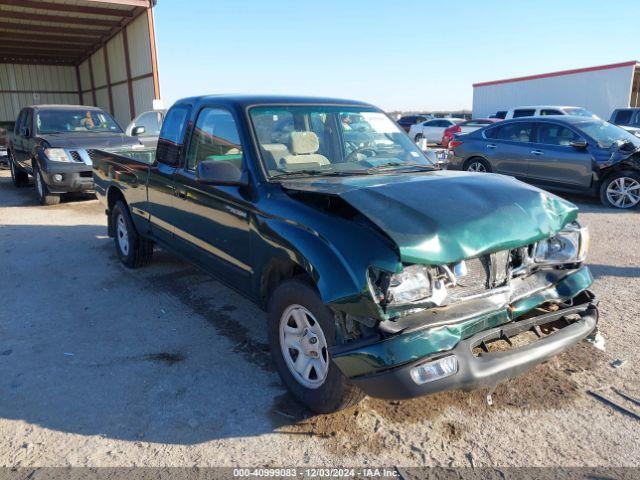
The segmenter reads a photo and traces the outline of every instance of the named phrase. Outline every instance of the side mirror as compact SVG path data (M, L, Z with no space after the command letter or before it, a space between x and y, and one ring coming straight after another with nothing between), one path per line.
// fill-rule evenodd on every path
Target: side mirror
M587 146L588 145L586 141L581 139L580 140L576 140L571 142L570 145L571 146L577 149L585 149Z
M197 165L196 174L196 179L198 183L209 185L236 186L244 186L248 184L248 180L245 173L233 163L229 161L215 160L203 160Z
M132 129L131 136L139 136L143 134L146 130L144 126L136 126Z

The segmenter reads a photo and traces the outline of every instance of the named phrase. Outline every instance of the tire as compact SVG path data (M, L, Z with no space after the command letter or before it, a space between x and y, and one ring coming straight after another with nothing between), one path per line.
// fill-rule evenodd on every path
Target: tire
M331 413L357 404L365 396L358 388L351 384L329 357L328 348L335 344L335 325L332 312L323 304L321 298L312 286L302 280L295 279L284 282L276 288L269 301L268 314L268 336L271 353L277 370L283 382L296 399L316 413ZM295 348L283 348L286 328L291 329L289 335L299 341L290 343L300 348L315 348L317 356L309 355ZM298 358L302 358L301 365L311 364L308 375L304 376L294 371ZM294 319L302 313L305 320L301 321ZM323 375L323 365L327 365Z
M153 242L139 235L134 225L128 208L122 200L118 200L115 205L112 211L112 220L114 227L114 240L117 253L119 258L123 264L129 268L137 268L150 264L153 253Z
M10 170L12 182L15 187L23 187L28 185L28 174L18 168L12 158L13 154L10 150L8 156L8 165Z
M492 171L491 165L485 159L478 157L473 157L466 161L464 165L463 170L470 172L485 173L491 173Z
M640 173L632 170L626 170L615 173L610 176L605 178L600 187L599 193L602 204L608 207L624 209L634 208L640 204Z
M417 134L414 139L415 143L418 143L419 142L423 139L423 135L421 134Z
M36 194L41 205L50 206L59 204L61 199L59 194L53 194L49 192L48 187L44 181L40 172L39 168L34 164L33 170L34 172L34 179Z

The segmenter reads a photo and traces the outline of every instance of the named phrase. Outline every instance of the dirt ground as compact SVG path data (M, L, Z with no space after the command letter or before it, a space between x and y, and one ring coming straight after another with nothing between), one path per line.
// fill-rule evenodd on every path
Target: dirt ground
M5 170L0 175L0 287L3 293L0 314L0 466L392 466L640 466L640 421L612 409L586 393L597 388L613 398L612 386L640 398L640 320L640 212L606 210L592 199L570 198L581 206L583 223L590 227L592 243L589 261L596 281L593 289L601 301L600 329L608 344L604 353L584 343L519 378L497 387L491 408L484 402L484 392L452 392L401 402L367 399L358 407L334 415L312 416L286 394L270 362L264 329L265 315L236 294L170 253L157 251L152 266L132 272L118 262L112 240L107 237L103 209L95 199L74 199L53 207L37 206L33 187L14 189ZM609 364L616 358L627 361L618 369Z

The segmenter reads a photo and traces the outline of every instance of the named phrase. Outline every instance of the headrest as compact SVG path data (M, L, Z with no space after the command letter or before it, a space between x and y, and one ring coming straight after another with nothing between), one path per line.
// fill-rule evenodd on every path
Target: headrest
M310 131L295 131L290 133L290 144L291 152L295 155L316 153L319 148L319 140L316 134Z

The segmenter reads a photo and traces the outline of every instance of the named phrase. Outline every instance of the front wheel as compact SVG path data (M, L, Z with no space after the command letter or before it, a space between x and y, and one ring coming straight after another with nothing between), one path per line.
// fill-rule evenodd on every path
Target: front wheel
M9 150L8 157L8 163L10 171L12 182L15 187L22 187L28 184L28 174L17 167L13 158L12 159L13 153Z
M54 194L50 193L46 184L43 179L42 175L38 167L34 165L34 180L37 194L40 205L47 205L47 206L59 204L61 198L59 194Z
M335 327L333 314L323 303L317 292L306 282L295 279L286 281L277 288L270 299L268 313L268 334L271 353L278 372L284 384L297 399L311 410L318 413L330 413L356 404L365 396L358 388L352 385L332 361L329 354L329 348L335 344Z
M481 158L472 158L465 163L464 170L469 172L486 173L491 173L492 170L491 167L487 161Z
M134 224L128 209L125 203L120 200L118 200L112 210L112 221L115 228L115 234L114 239L117 252L122 263L129 268L137 268L148 264L151 260L153 252L153 242L139 235L135 228Z
M606 178L600 187L600 197L601 201L605 206L626 209L632 208L636 206L640 203L640 173L632 171L623 171Z

